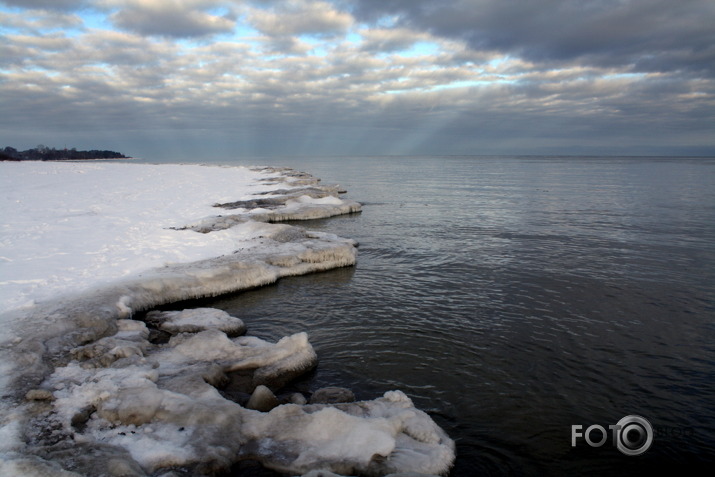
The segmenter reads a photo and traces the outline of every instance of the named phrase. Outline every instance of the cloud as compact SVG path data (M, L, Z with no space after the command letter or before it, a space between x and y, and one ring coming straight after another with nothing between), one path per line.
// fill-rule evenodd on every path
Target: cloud
M0 0L0 2L10 6L14 6L24 8L33 8L51 10L72 10L80 8L92 0Z
M108 14L108 19L118 28L145 35L155 35L179 38L205 36L221 33L231 32L235 26L235 19L232 13L235 2L228 0L0 0L7 5L25 8L33 8L50 11L90 11L101 14ZM224 9L224 14L220 15L214 14L219 9Z
M24 14L14 13L5 13L0 11L0 25L15 30L25 30L37 35L41 35L43 31L79 28L83 28L83 21L80 16L71 14L65 14L40 10L33 10L35 11L24 12Z
M178 150L222 147L255 154L448 153L574 151L601 145L631 151L675 145L712 146L712 126L715 122L715 83L711 78L713 45L704 26L710 7L697 0L671 2L651 1L654 11L646 11L642 0L567 2L553 0L513 1L459 0L444 2L385 0L310 2L303 0L95 0L91 10L64 11L0 9L0 21L6 31L0 42L0 145L30 147L55 137L82 137L104 149L119 141L147 146L149 140L174 141ZM66 9L81 2L62 2ZM15 142L27 137L28 145Z
M408 49L418 42L423 41L432 40L431 35L420 32L416 32L406 28L372 28L362 30L361 33L363 40L362 49L366 51L375 52L386 52L404 50Z
M313 45L291 36L279 36L275 37L269 36L261 40L264 46L264 51L270 54L283 55L304 55L314 48Z
M708 65L715 64L715 30L712 26L715 15L715 3L709 0L686 0L675 2L668 0L594 0L579 2L560 0L455 0L447 2L434 2L427 0L358 0L344 2L360 20L374 22L388 15L396 19L397 25L431 33L438 36L464 40L474 50L494 50L533 61L557 63L578 63L602 66L629 66L642 71L663 71L686 68L700 71L711 70Z
M197 37L229 32L235 28L235 20L228 13L222 16L209 13L206 11L223 3L207 0L103 0L99 5L111 8L119 8L109 16L110 21L119 28L145 35L155 35L179 38L186 37Z
M350 14L335 9L330 3L321 1L295 0L290 0L283 2L278 2L270 9L253 9L248 16L248 21L258 30L265 34L272 36L284 36L310 34L315 35L329 35L344 34L353 23L353 19Z

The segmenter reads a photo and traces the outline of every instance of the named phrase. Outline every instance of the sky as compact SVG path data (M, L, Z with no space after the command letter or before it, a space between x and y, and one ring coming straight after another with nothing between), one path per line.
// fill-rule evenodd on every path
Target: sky
M159 160L226 160L249 156L314 155L465 155L496 154L715 155L715 1L711 0L37 0L0 0L0 145L24 149L38 145L115 150L131 156Z

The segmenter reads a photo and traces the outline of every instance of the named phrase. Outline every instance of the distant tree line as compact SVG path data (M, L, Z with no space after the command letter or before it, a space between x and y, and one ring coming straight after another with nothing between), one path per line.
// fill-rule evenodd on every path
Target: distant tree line
M117 152L106 150L97 150L79 151L75 148L69 149L58 149L52 148L42 145L38 145L37 147L23 151L19 151L12 147L5 147L0 150L0 160L4 161L37 160L47 161L50 160L74 160L97 159L122 159L128 157Z

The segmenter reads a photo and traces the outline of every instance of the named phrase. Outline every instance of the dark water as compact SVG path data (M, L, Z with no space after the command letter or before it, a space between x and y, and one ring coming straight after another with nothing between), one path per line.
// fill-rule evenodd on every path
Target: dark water
M246 320L252 334L273 339L306 329L321 361L312 386L341 385L354 388L359 398L371 399L390 389L402 389L456 439L458 456L452 476L517 475L651 474L656 470L695 471L715 461L715 159L659 158L433 157L429 158L393 158L271 159L270 164L297 168L349 189L348 196L365 204L361 214L305 223L307 227L331 232L360 241L358 266L320 274L283 280L272 286L208 302ZM610 437L605 446L593 449L582 440L571 446L571 426L598 424L606 428L629 414L643 415L656 429L651 449L639 456L626 456L613 447Z

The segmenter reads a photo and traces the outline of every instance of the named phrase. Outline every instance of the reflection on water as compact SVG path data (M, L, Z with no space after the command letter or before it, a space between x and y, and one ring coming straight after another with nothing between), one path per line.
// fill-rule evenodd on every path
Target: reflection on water
M687 468L714 461L715 386L715 161L706 159L566 158L351 158L271 161L306 171L347 188L350 197L364 203L363 213L302 224L360 241L359 265L305 277L284 279L274 285L207 302L245 320L252 334L273 339L306 329L321 361L313 386L336 385L352 387L360 398L371 399L394 387L405 391L458 441L458 460L452 475L568 475L598 472L624 474L662 468ZM613 447L571 446L571 425L613 424L628 414L641 414L660 430L650 450L640 457L626 457Z

